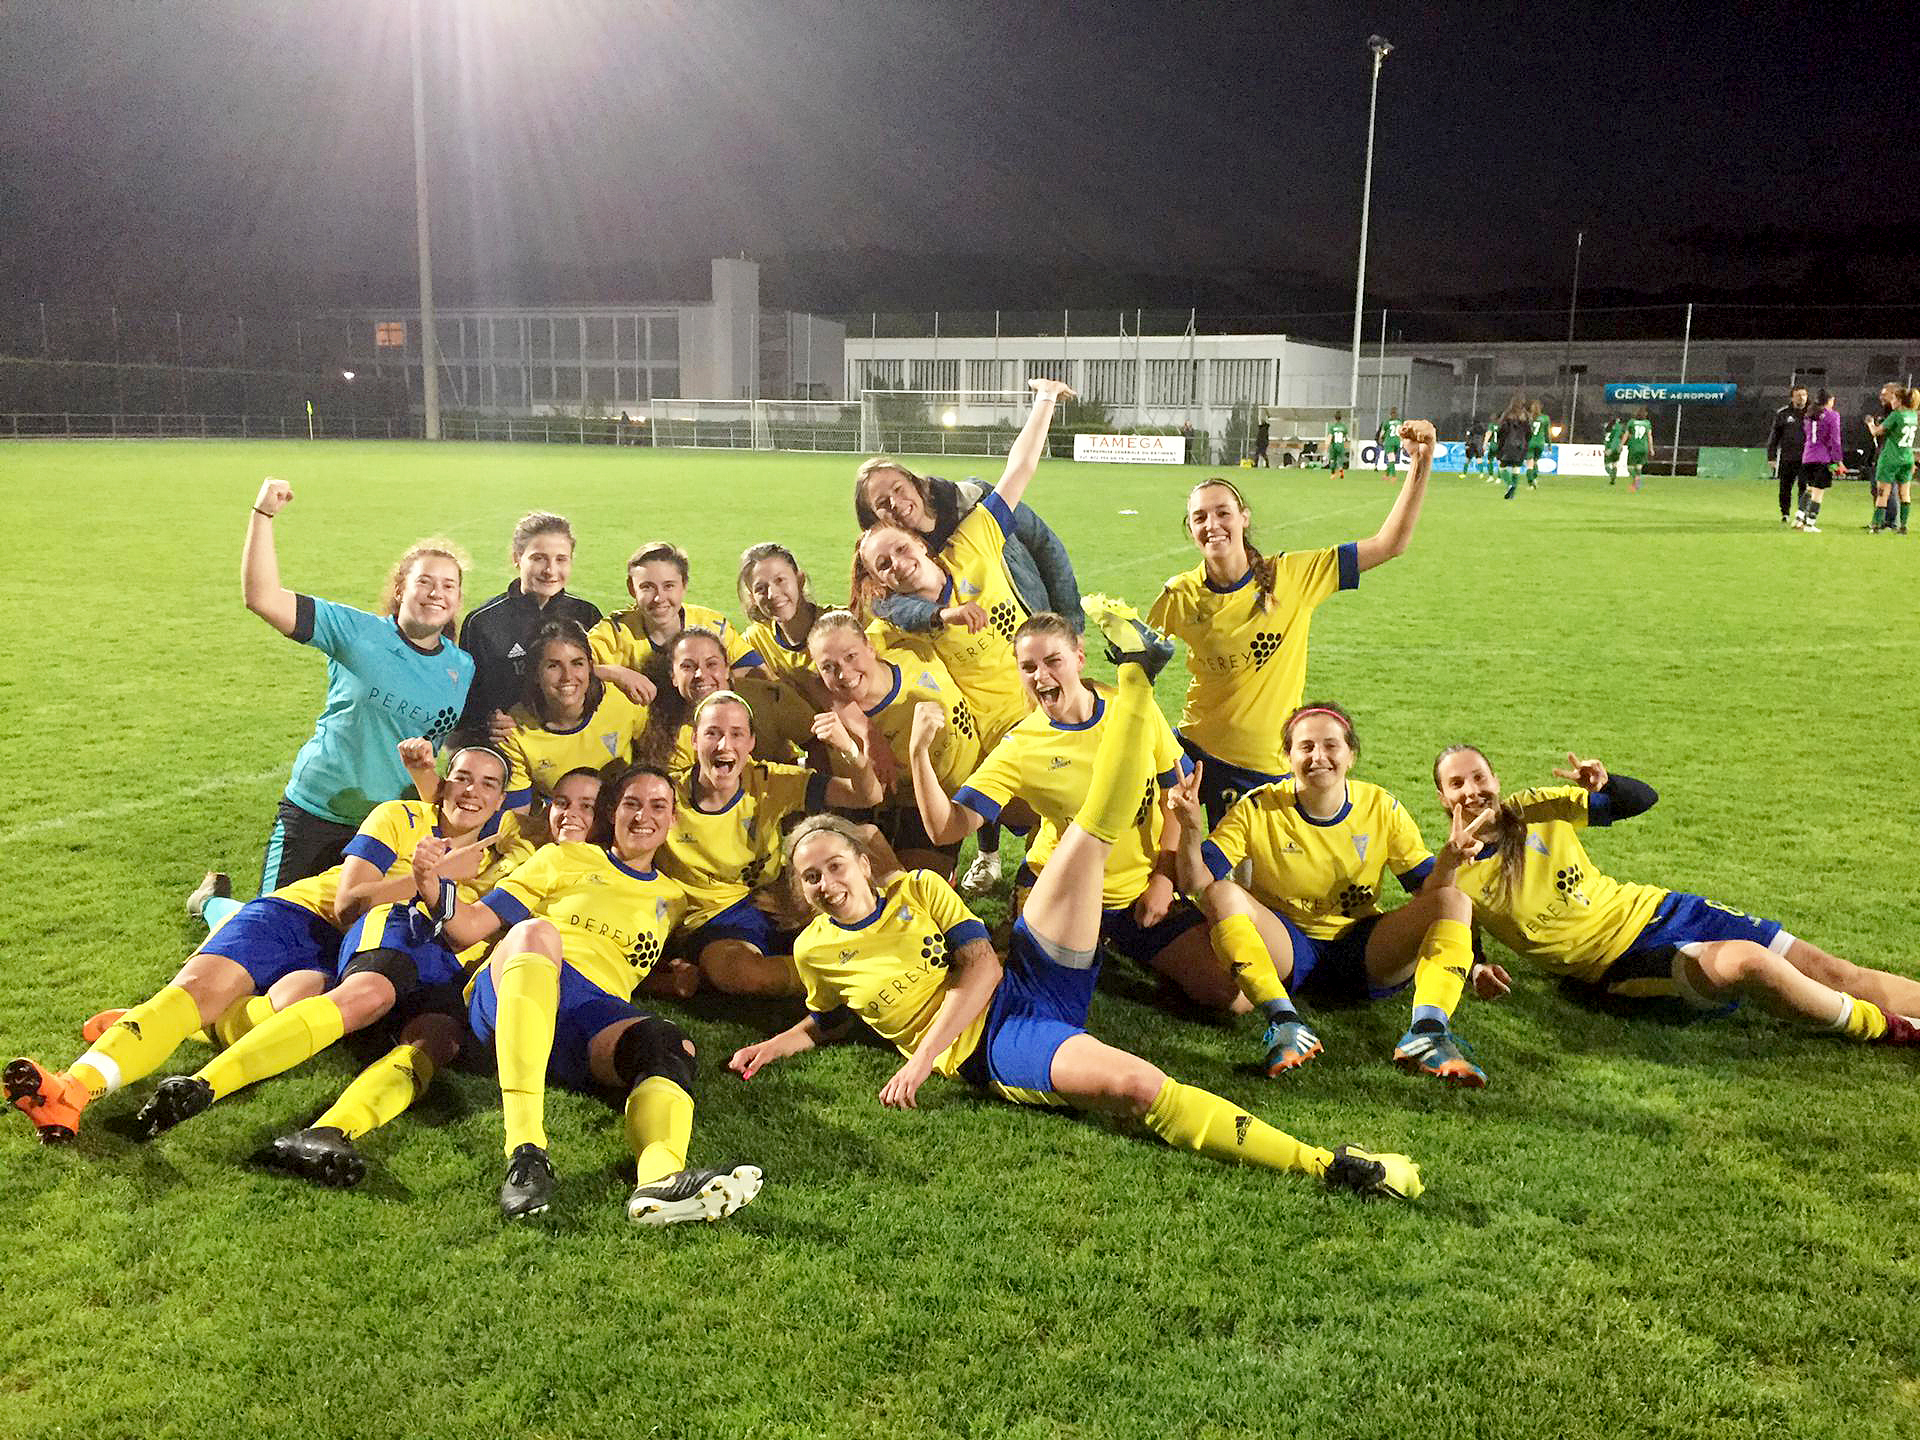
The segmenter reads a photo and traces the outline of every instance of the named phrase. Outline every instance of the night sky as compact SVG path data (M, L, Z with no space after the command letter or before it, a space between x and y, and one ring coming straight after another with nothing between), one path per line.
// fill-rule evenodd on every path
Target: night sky
M1911 20L1889 27L1882 7L1385 5L923 3L919 0L695 4L427 0L436 265L449 294L544 300L558 284L580 299L647 298L722 252L768 258L885 249L909 256L992 255L1048 273L1288 270L1351 284L1373 30L1397 45L1382 74L1372 272L1382 289L1430 296L1565 285L1575 228L1585 226L1584 279L1597 286L1785 284L1843 269L1873 294L1912 275L1920 217L1911 132L1920 97ZM412 276L412 165L405 5L399 0L0 0L0 249L8 298L160 301L279 293L342 300L389 297ZM957 302L936 261L851 281L799 262L782 271L789 304L900 309Z

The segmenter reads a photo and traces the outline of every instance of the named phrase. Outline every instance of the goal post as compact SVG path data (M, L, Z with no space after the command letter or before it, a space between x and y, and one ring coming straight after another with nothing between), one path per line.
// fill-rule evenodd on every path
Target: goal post
M850 453L860 447L860 409L852 402L797 400L760 400L655 399L650 402L649 421L654 446L665 448L722 448L768 450L836 451Z
M1007 453L1032 407L1033 391L929 391L870 389L861 391L859 449L868 454L1000 456Z

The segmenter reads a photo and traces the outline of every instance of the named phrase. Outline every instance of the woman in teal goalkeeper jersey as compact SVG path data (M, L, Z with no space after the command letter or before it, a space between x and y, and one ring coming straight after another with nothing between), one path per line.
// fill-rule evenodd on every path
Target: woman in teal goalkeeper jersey
M452 641L461 601L464 559L446 540L419 541L403 555L391 575L380 615L288 590L281 582L273 531L275 518L293 501L293 489L283 481L268 477L253 504L243 551L243 595L246 607L288 638L314 647L329 657L326 706L295 760L268 844L259 892L263 895L341 863L345 846L376 805L400 798L412 783L396 747L408 737L423 737L436 744L449 735L463 710L474 669L472 659Z
M1871 531L1907 534L1915 461L1916 423L1920 415L1920 389L1907 389L1891 382L1882 387L1879 398L1890 408L1883 420L1868 419L1868 426L1881 445L1874 476L1874 518Z

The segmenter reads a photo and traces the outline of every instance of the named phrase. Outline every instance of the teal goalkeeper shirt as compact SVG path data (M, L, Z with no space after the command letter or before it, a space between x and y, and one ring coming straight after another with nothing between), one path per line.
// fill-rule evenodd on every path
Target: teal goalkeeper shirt
M422 736L437 746L450 732L460 715L474 671L472 658L447 639L430 651L414 645L401 633L395 620L312 597L296 596L297 615L292 637L328 656L327 700L312 735L296 754L285 796L310 814L344 825L358 826L376 805L399 798L412 784L396 748L402 739Z

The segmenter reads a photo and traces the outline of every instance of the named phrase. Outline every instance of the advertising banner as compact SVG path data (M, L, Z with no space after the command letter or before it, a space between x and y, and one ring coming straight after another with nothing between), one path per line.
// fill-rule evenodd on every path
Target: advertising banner
M1738 386L1730 383L1677 383L1642 381L1607 384L1604 388L1605 403L1625 405L1650 404L1714 404L1729 403L1735 399Z
M1074 460L1115 463L1184 464L1186 437L1178 435L1076 434L1074 438Z

